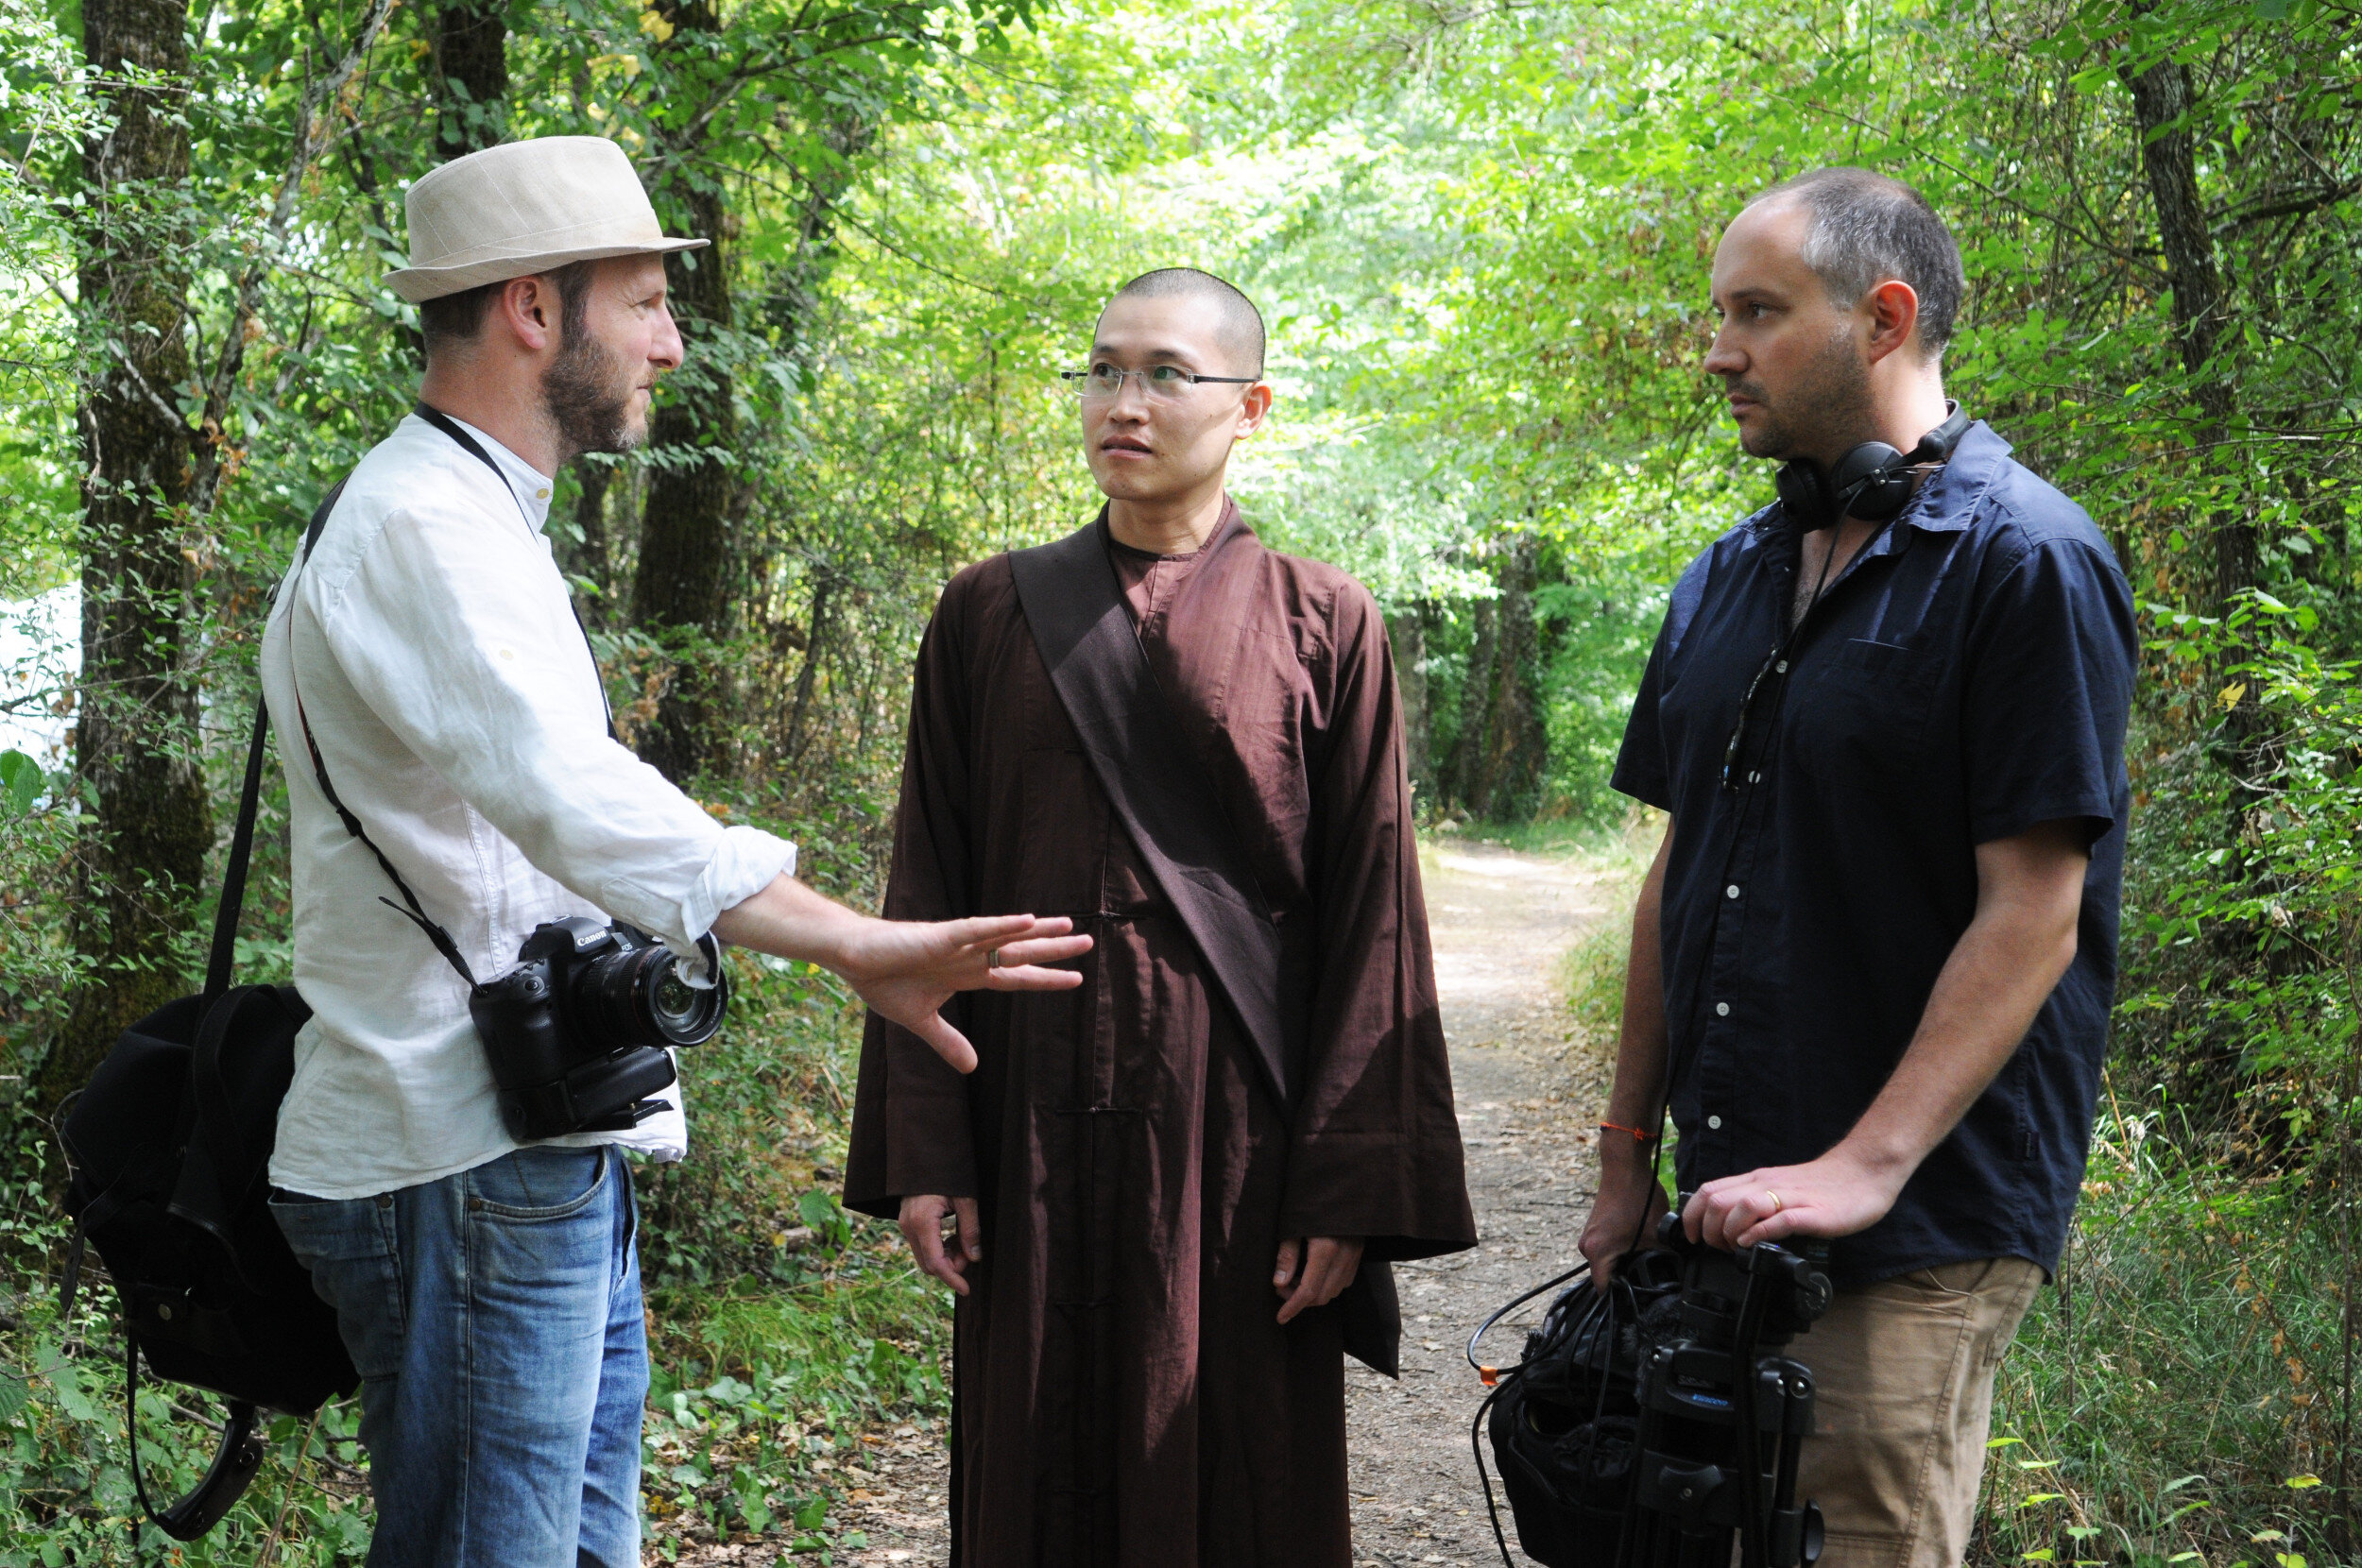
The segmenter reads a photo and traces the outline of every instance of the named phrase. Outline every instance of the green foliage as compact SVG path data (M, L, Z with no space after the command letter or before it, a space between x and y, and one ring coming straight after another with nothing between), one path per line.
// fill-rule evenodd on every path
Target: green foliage
M1769 498L1769 472L1735 452L1700 364L1712 329L1705 277L1720 225L1770 179L1840 161L1908 178L1956 228L1973 283L1947 384L2095 517L2150 609L2136 738L2117 1079L2172 1107L2102 1170L2080 1248L2094 1295L2065 1339L2039 1318L2004 1432L2077 1477L2062 1497L1988 1519L1993 1550L2135 1561L2165 1548L2323 1561L2322 1497L2279 1482L2324 1465L2317 1437L2229 1412L2280 1363L2210 1319L2259 1295L2186 1266L2226 1215L2319 1388L2322 1245L2352 1248L2358 810L2362 292L2352 238L2362 196L2362 44L2352 8L2317 0L1910 0L1886 9L1791 0L1744 19L1704 3L1435 8L1416 0L1145 6L566 0L507 13L509 99L459 115L520 135L605 133L633 152L669 222L721 213L736 320L697 330L676 393L729 372L745 602L736 630L655 639L630 623L639 505L669 452L585 465L561 478L549 533L575 580L627 739L683 676L726 673L729 734L695 794L719 818L785 829L822 886L867 902L882 875L909 661L943 579L965 563L1071 528L1097 506L1053 372L1073 361L1108 290L1150 266L1198 264L1236 279L1266 305L1277 413L1237 463L1236 492L1273 542L1345 565L1423 644L1424 719L1437 758L1476 726L1484 619L1514 594L1540 631L1524 681L1548 745L1537 824L1476 830L1534 845L1592 842L1623 820L1607 772L1670 582L1705 541ZM402 6L362 51L366 1L227 0L194 17L190 170L114 210L185 269L189 383L159 391L190 422L205 500L180 520L187 645L216 822L241 759L262 607L314 500L400 416L415 384L415 314L381 282L401 253L402 189L436 160L435 9ZM693 1153L642 1181L664 1389L652 1418L651 1499L671 1542L734 1529L828 1550L830 1470L867 1423L935 1419L942 1314L878 1230L834 1206L855 1013L833 980L740 958L738 1021L686 1063ZM72 11L0 1L0 722L52 726L113 701L28 600L77 578L86 553L77 399L114 354L78 281L94 242L80 150L107 115ZM0 1557L119 1552L124 1472L100 1396L111 1330L43 1316L56 1234L40 1133L26 1120L9 1161L0 1440L15 1444ZM34 1069L89 973L69 945L96 807L70 741L55 756L10 727L0 755L0 1098ZM2161 67L2188 73L2187 133L2221 294L2205 354L2180 328L2131 82ZM211 1552L254 1551L291 1497L287 1556L351 1539L349 1410L324 1421L300 1482L293 1432ZM267 790L240 964L263 977L289 963L283 796ZM2226 1366L2194 1449L2199 1371L2070 1373L2150 1333ZM1568 962L1587 1036L1612 1035L1625 938L1606 926ZM200 1454L156 1427L157 1478Z
M2137 912L2139 986L2121 1004L2131 1059L2192 1103L2207 1106L2230 1136L2230 1151L2243 1166L2297 1177L2331 1202L2351 1202L2351 1149L2362 1126L2356 1079L2357 968L2362 966L2362 705L2353 660L2326 656L2314 643L2324 619L2308 605L2290 605L2258 588L2220 619L2160 610L2157 650L2169 668L2216 669L2215 723L2188 751L2160 767ZM2249 713L2259 727L2232 759L2240 770L2225 782L2219 758L2238 744L2234 726Z
M2199 1560L2260 1568L2342 1560L2336 1534L2336 1501L2321 1478L2338 1474L2342 1243L2336 1223L2297 1183L2241 1183L2184 1151L2190 1128L2171 1104L2156 1099L2135 1113L2104 1107L2073 1243L2055 1289L2041 1292L1999 1375L1979 1541L1986 1560L2126 1563L2145 1568Z

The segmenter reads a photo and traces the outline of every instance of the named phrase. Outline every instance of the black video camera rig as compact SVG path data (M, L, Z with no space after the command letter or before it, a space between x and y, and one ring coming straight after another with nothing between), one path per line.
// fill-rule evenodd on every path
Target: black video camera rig
M1730 1568L1736 1536L1741 1568L1806 1568L1820 1557L1823 1526L1817 1507L1795 1496L1801 1440L1813 1431L1814 1384L1810 1368L1780 1352L1832 1304L1824 1243L1769 1244L1728 1253L1686 1240L1675 1212L1661 1223L1655 1247L1628 1255L1603 1291L1575 1269L1502 1306L1470 1338L1467 1357L1494 1389L1479 1407L1470 1436L1504 1563L1510 1561L1481 1440L1489 1417L1491 1442L1524 1551L1549 1568ZM1570 1280L1511 1369L1485 1368L1475 1353L1483 1335L1517 1305Z

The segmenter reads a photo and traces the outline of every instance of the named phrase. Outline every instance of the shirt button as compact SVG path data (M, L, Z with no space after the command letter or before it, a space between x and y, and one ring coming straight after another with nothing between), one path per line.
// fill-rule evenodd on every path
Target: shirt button
M1722 1120L1719 1116L1709 1116L1706 1119L1706 1125L1711 1130L1720 1130L1722 1124Z
M1752 784L1759 782L1760 778L1760 772L1751 772L1748 776L1748 781Z
M548 499L552 491L548 486L538 487L535 493L537 499Z
M1726 1002L1720 1002L1716 1004L1717 1016L1728 1016L1731 1011L1730 1005Z
M1789 662L1784 659L1777 662L1775 666L1776 673L1784 674L1789 671Z
M1726 898L1737 900L1740 895L1740 887L1737 884L1731 884L1726 889Z

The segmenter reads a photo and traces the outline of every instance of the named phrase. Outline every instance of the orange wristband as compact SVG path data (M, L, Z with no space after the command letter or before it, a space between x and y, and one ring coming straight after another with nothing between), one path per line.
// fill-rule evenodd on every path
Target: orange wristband
M1655 1135L1636 1127L1604 1121L1598 1125L1601 1132L1613 1132L1628 1133L1638 1143L1646 1143L1654 1141Z

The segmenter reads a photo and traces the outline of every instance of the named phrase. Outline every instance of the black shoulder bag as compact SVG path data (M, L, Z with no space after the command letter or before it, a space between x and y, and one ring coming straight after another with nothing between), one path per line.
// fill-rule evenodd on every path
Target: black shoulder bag
M218 1521L243 1493L264 1458L258 1406L303 1416L359 1385L332 1309L318 1297L267 1209L267 1168L281 1103L292 1080L294 1039L312 1012L292 985L231 985L268 731L267 711L259 699L202 993L176 999L126 1030L84 1087L69 1099L58 1133L71 1169L65 1202L76 1222L61 1286L61 1315L72 1312L86 1244L96 1246L118 1293L125 1327L126 1400L134 1485L145 1515L176 1541L194 1541ZM227 1401L229 1417L215 1459L197 1488L159 1513L147 1497L137 1452L136 1396L142 1355L156 1376L209 1389ZM313 516L302 547L307 558L344 486L339 483Z
M1284 1115L1293 1112L1303 1049L1281 996L1281 938L1237 835L1150 664L1103 537L1104 524L1096 522L1057 541L1009 554L1021 611L1104 792L1245 1031ZM1385 1375L1399 1376L1400 1309L1389 1263L1365 1258L1354 1283L1338 1298L1346 1352Z

